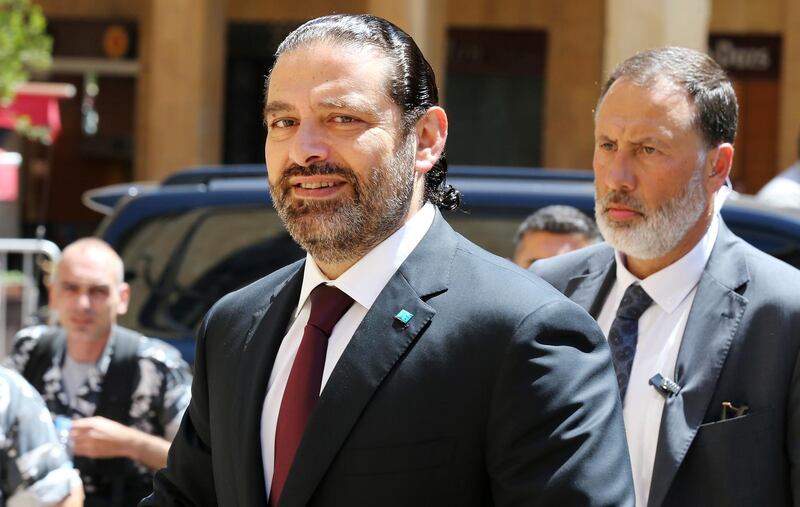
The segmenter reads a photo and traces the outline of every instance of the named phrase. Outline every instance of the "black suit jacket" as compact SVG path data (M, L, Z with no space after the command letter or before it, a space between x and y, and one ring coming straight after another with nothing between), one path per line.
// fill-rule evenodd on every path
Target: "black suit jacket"
M454 232L438 213L430 230L381 292L336 365L312 415L284 488L279 507L318 506L380 506L633 505L633 488L616 385L605 340L590 316L543 281L484 251ZM155 492L143 505L214 505L251 507L267 503L259 433L262 407L272 365L298 299L303 275L300 261L224 298L211 309L199 333L192 403L170 451L168 467L156 475ZM406 326L394 318L402 308L414 315Z
M682 388L678 394L667 398L661 422L648 505L652 507L671 506L764 506L800 505L800 473L797 468L800 457L800 371L798 365L800 342L800 272L749 245L731 233L722 222L717 239L700 281L684 333L673 378ZM532 269L596 318L615 279L615 259L611 247L601 244L533 264ZM744 416L721 421L721 405L725 401L750 407Z

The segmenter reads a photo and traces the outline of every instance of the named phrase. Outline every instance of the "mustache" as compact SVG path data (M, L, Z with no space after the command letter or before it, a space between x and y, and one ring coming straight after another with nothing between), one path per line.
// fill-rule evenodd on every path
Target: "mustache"
M291 164L285 169L278 180L275 185L270 184L270 192L274 194L274 198L283 199L288 195L292 186L289 180L293 177L300 176L335 175L341 177L352 187L353 193L352 199L357 202L361 200L362 190L362 186L354 171L349 167L327 162L320 162L304 166L297 164Z
M355 175L352 169L332 163L315 163L307 166L302 166L297 164L293 164L287 167L282 173L281 180L287 180L292 177L299 176L332 175L340 176L350 181L355 180Z
M647 207L639 199L628 193L616 191L611 191L598 199L597 202L603 212L607 211L609 204L612 203L623 205L635 211L646 215Z

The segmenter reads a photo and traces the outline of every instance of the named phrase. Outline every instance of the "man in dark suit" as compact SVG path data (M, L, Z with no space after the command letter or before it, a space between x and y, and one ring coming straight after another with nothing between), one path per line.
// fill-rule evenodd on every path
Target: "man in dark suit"
M442 158L448 121L438 102L433 72L410 37L389 22L371 16L335 15L310 21L293 32L281 45L267 84L265 112L268 178L273 202L293 237L306 249L308 257L224 298L211 309L199 331L193 399L164 470L157 475L154 493L143 505L343 506L633 505L633 490L612 366L603 337L589 316L541 280L484 251L454 232L434 207L457 208L460 194L444 182L446 169Z
M606 243L536 263L531 269L596 317L609 340L622 397L638 506L702 506L799 505L800 415L800 370L798 364L800 341L800 272L752 247L729 231L718 214L723 186L730 171L737 120L737 105L733 87L721 68L705 54L683 48L662 48L637 54L616 67L603 89L595 114L595 150L594 161L597 221Z

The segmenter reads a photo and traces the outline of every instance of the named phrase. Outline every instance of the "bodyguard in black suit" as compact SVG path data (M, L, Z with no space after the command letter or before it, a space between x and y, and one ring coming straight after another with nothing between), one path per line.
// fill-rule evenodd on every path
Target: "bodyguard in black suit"
M717 194L730 172L737 115L736 99L730 82L716 63L704 54L682 48L665 48L637 54L618 66L603 89L595 117L595 149L596 215L606 243L534 264L531 269L596 317L603 328L615 297L632 278L646 290L657 291L660 284L689 285L684 307L660 296L638 320L644 331L639 336L629 380L614 360L623 385L627 382L624 412L639 506L763 506L800 505L800 378L800 298L800 272L752 247L729 231L716 211ZM642 424L655 396L661 416L651 428ZM692 278L692 265L699 267L691 280L663 280L677 275ZM668 370L656 369L657 364L672 364Z
M170 453L168 467L157 474L154 493L142 505L305 506L346 506L633 505L632 482L613 370L602 335L588 315L541 280L484 251L453 231L434 207L457 208L461 196L444 182L446 169L442 158L448 121L438 102L432 70L408 35L387 21L369 16L336 15L313 20L293 32L281 46L268 83L265 113L267 129L266 153L271 195L292 236L309 252L308 257L226 297L211 309L199 331L193 399ZM355 300L330 334L320 392L307 419L284 482L278 470L286 410L298 400L279 396L294 389L310 331L318 299L305 299L312 279L334 286ZM373 301L359 293L383 276ZM357 286L347 285L354 272L362 273Z

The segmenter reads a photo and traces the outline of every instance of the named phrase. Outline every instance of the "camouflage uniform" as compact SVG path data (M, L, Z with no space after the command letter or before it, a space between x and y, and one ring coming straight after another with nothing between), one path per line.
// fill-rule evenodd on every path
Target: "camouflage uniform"
M162 341L138 335L138 369L139 377L136 381L129 412L130 426L149 434L159 436L171 441L175 436L184 412L190 402L191 375L189 367L175 348ZM44 326L35 326L21 330L15 339L13 352L6 361L7 366L23 374L32 351L45 334L58 333L58 346L52 358L52 363L43 376L42 395L50 412L54 417L58 415L73 419L94 416L102 388L104 376L110 366L112 346L121 328L115 326L108 342L100 358L77 393L76 400L72 405L62 387L62 366L66 349L64 331L57 328ZM135 465L143 481L151 483L152 471L140 464ZM84 487L89 498L95 489L92 477L83 474Z
M80 480L64 448L59 441L49 413L38 393L18 374L5 368L0 368L0 506L6 505L12 495L17 500L25 499L26 505L48 505L56 503L68 496L72 488L80 485Z

